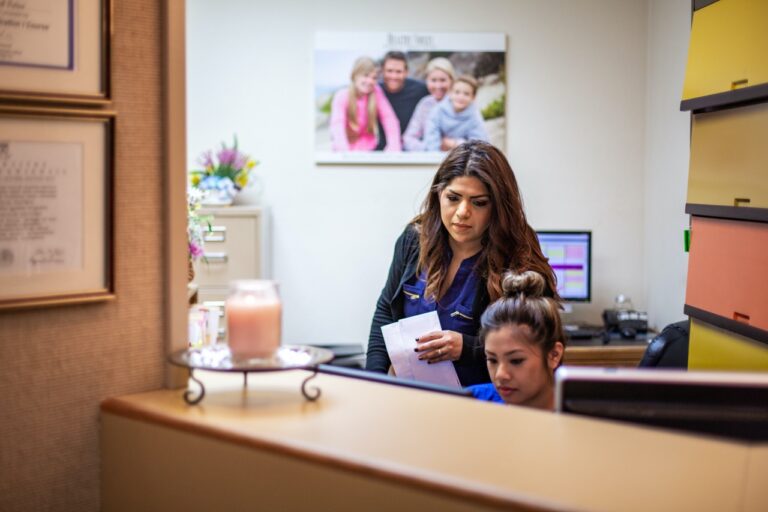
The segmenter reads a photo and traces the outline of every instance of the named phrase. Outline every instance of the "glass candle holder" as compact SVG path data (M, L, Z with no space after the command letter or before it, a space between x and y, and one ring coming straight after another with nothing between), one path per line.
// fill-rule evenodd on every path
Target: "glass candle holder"
M276 282L266 280L238 280L230 283L230 292L226 302L228 344L233 357L237 359L266 358L271 357L280 345L281 315L281 305Z

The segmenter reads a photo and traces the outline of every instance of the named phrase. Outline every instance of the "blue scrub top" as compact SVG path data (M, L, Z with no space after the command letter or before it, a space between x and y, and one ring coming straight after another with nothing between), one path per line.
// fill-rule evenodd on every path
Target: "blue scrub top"
M501 403L505 403L501 397L498 393L495 387L492 383L488 384L483 384L473 385L468 387L474 397L480 400Z
M473 256L462 261L454 279L449 288L439 302L425 298L426 275L416 276L403 285L404 305L405 318L433 311L437 311L442 329L454 331L469 335L476 336L473 314L473 303L476 296L479 279L474 269L476 263L480 255L480 251Z

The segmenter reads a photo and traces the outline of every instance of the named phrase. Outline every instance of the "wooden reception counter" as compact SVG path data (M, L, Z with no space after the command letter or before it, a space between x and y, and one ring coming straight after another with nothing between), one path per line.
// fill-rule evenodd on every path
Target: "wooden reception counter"
M311 382L323 390L318 402L306 402L299 389L308 371L250 374L246 391L240 374L195 373L206 382L206 396L200 404L191 407L182 400L183 390L163 390L108 399L102 405L102 509L106 512L120 511L303 510L364 511L592 510L599 511L755 511L768 509L768 446L725 441L476 401L470 399L321 374Z

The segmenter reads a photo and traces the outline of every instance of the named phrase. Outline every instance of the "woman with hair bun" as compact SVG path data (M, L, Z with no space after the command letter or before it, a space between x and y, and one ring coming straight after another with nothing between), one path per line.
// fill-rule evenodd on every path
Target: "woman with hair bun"
M493 383L469 386L475 396L481 399L548 410L554 410L554 372L561 364L564 351L564 333L559 312L560 304L555 298L544 296L546 282L542 275L533 271L525 271L519 274L511 271L505 274L502 282L503 296L489 306L482 316L480 338L484 346L488 370Z
M491 382L478 338L481 315L489 303L502 296L502 274L509 268L517 271L534 270L545 277L545 294L558 299L555 275L542 252L535 232L527 223L521 195L512 169L501 151L487 142L469 141L454 148L440 165L418 215L408 224L396 243L388 278L377 302L369 336L366 369L386 374L391 364L380 327L405 318L433 311L438 314L442 330L421 335L417 341L418 358L431 362L451 361L462 386Z

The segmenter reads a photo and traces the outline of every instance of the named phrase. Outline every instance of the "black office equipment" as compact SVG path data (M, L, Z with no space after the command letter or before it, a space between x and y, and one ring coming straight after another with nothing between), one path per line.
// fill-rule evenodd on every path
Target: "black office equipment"
M648 346L638 366L643 367L674 368L687 369L689 341L689 320L685 320L667 325L658 335L654 337Z
M379 373L356 369L324 364L322 364L317 367L319 373L323 373L350 378L364 380L377 383L410 388L419 390L435 392L465 397L473 397L472 392L465 388L454 388L425 382L409 380Z
M555 374L555 399L557 412L583 415L750 441L768 441L768 374L740 372L692 372L658 369L592 368L562 367Z

